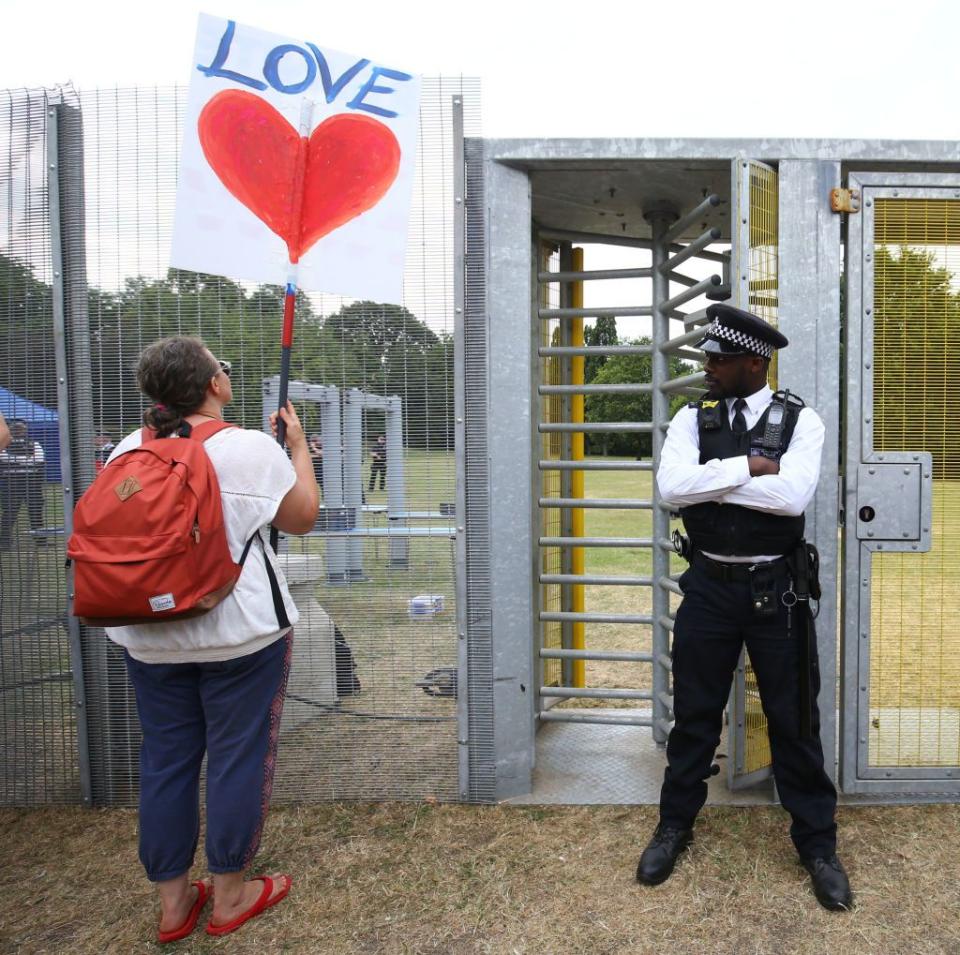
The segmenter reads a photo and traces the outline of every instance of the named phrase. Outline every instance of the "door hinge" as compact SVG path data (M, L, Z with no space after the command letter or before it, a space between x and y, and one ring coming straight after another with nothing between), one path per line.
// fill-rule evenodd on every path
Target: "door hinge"
M830 203L831 211L835 213L846 213L851 214L860 212L860 194L859 190L855 190L840 188L835 188L830 191Z

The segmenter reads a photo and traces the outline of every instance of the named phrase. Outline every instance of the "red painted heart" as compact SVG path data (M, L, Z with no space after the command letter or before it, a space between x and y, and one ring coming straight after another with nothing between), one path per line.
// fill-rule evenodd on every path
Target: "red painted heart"
M384 124L368 116L343 113L331 116L314 129L309 139L303 138L276 109L260 97L240 90L225 90L212 97L202 109L198 123L199 139L206 159L227 190L287 243L291 263L295 263L322 237L376 205L393 184L399 170L400 148L394 133ZM298 186L298 159L305 148L302 187ZM302 194L298 228L298 198Z

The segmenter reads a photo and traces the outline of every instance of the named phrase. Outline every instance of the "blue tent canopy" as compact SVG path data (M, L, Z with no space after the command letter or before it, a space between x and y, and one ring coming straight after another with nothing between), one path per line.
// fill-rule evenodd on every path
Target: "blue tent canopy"
M45 476L48 482L61 482L60 461L59 417L57 412L36 403L5 388L0 385L0 411L8 421L12 419L21 419L27 423L29 436L43 447L45 458Z

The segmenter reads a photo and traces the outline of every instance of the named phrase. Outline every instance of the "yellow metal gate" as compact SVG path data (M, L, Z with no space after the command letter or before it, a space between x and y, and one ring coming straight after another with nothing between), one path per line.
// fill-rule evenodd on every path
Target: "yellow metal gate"
M776 170L766 164L749 160L740 160L734 164L733 179L737 215L732 233L736 236L731 252L733 303L754 313L776 327L778 323L778 295L779 283L778 260L778 180ZM728 785L734 789L751 785L771 775L772 771L767 721L762 709L757 682L747 654L743 651L736 671L729 710L730 758L728 762ZM770 387L777 388L777 364L775 356L769 369Z

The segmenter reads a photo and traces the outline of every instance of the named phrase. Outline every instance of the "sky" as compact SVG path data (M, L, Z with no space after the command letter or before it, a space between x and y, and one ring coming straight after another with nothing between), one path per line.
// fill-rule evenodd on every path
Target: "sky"
M743 0L664 2L641 0L561 0L540 4L501 0L470 4L416 0L356 0L344 3L293 0L138 3L0 0L0 89L45 86L70 81L83 90L99 86L187 83L198 13L202 11L427 75L480 76L483 93L483 135L497 137L834 137L841 138L948 139L957 138L960 5L940 0L851 0L749 3Z
M70 82L80 89L187 84L194 72L193 54L198 12L204 12L422 75L479 77L482 91L482 135L490 137L682 137L958 139L960 4L937 0L805 0L801 2L599 0L543 3L491 0L473 4L412 0L355 0L351 3L293 0L205 0L201 3L176 0L150 5L133 2L0 0L0 89L48 86ZM644 283L589 283L586 305L615 305L625 292L645 301ZM635 252L593 246L587 251L587 268L611 268L638 264ZM699 279L713 268L699 261L689 268Z

